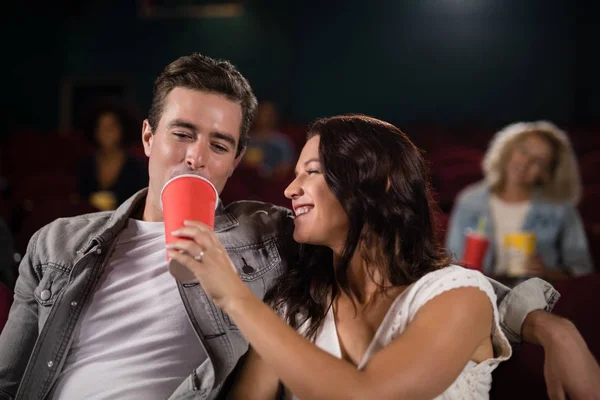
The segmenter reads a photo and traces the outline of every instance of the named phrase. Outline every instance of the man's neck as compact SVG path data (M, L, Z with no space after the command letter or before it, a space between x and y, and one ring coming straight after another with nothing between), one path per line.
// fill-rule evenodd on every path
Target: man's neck
M163 216L162 212L159 207L154 204L149 198L150 194L150 188L149 192L144 203L144 206L140 205L134 212L131 217L135 219L140 219L144 221L151 222L163 222Z

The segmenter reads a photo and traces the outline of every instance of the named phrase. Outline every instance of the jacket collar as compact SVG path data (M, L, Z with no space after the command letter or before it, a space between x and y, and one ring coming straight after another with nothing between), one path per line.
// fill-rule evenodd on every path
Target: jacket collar
M86 253L96 246L110 242L115 239L135 210L145 202L149 188L144 188L136 193L123 203L114 211L109 219L103 227L82 247L81 252ZM234 215L227 213L226 208L219 198L217 207L215 211L215 232L223 232L239 225L239 222Z

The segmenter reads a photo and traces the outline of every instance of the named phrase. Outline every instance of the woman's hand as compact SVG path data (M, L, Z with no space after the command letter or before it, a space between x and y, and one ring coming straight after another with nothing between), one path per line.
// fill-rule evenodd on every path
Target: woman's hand
M219 239L210 227L200 222L192 221L184 221L184 227L174 232L173 235L184 239L167 245L168 255L183 265L191 271L200 282L204 290L212 299L218 307L225 310L231 301L240 297L254 296L250 290L238 276L236 269Z
M528 261L525 268L525 273L527 276L544 278L547 273L547 269L542 259L539 255L533 255Z
M542 258L538 255L534 255L529 259L525 269L526 269L525 274L530 277L538 277L547 280L552 281L556 281L566 279L571 276L567 271L567 269L548 269L545 264Z

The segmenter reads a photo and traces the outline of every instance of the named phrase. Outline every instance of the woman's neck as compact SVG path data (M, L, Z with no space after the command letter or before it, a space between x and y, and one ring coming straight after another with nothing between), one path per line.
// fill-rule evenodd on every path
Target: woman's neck
M106 160L107 159L114 159L122 157L125 153L123 149L119 147L115 147L111 148L102 148L98 149L97 153L98 157Z
M359 251L356 251L354 255L350 261L350 265L347 271L348 279L348 285L351 296L357 304L366 304L372 301L377 294L381 292L382 285L388 286L386 281L382 278L378 268L369 263L361 256ZM341 257L341 253L334 252L334 266L336 269Z
M513 185L505 184L502 190L497 194L501 199L507 202L514 202L512 203L529 201L531 199L532 191L530 186L520 185Z

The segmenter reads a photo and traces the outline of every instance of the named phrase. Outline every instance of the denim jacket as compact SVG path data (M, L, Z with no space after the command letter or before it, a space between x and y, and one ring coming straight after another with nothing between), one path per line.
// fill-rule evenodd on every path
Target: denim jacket
M145 200L145 189L135 195L113 212L103 212L56 220L35 233L22 260L13 303L8 321L0 337L0 399L45 399L62 369L73 338L73 332L108 260L119 233L135 208ZM220 205L215 220L215 230L227 250L241 277L261 299L277 277L287 270L289 263L295 261L297 248L292 239L293 217L289 210L264 203L243 201L234 203L226 207ZM178 284L180 294L191 322L208 357L171 395L169 399L215 399L227 376L247 349L248 344L237 327L207 296L198 283ZM560 295L548 284L540 280L530 280L510 291L504 286L492 281L498 297L502 328L513 342L519 342L522 323L528 313L537 309L550 310Z
M580 216L573 205L565 203L555 203L544 200L535 195L521 230L536 233L536 252L542 259L547 268L551 269L568 268L571 273L578 275L594 272L586 238ZM459 196L451 216L446 241L446 246L449 251L460 260L463 255L465 239L465 232L469 229L476 229L480 218L487 217L486 234L491 239L484 263L484 272L493 273L494 256L496 247L494 232L494 222L491 216L490 207L490 188L484 181L466 188Z

